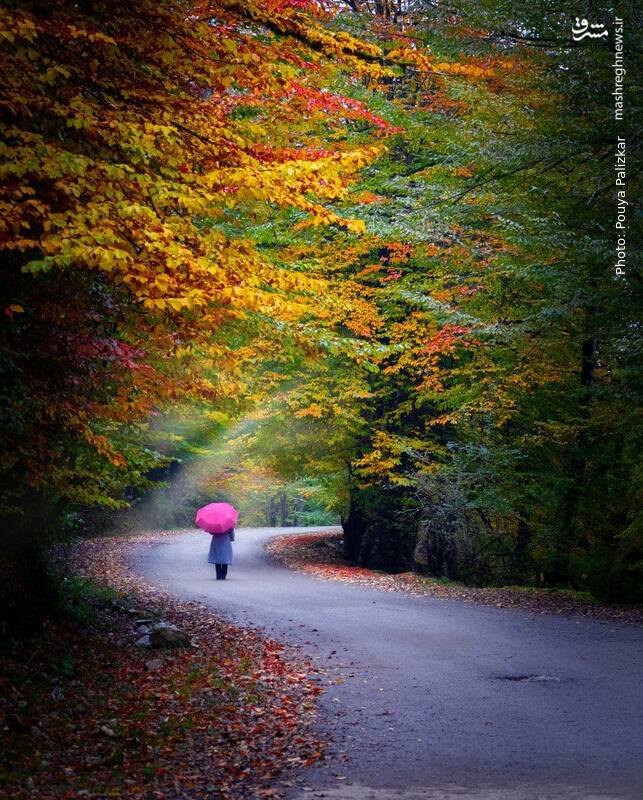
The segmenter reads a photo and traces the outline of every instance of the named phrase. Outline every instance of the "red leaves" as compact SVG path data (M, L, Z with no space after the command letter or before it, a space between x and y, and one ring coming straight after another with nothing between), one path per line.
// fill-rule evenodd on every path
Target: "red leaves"
M269 145L261 143L257 143L246 151L251 155L263 163L281 163L289 161L302 159L311 161L328 158L337 155L337 150L333 150L328 148L312 147L289 148L283 147L273 147Z
M287 9L308 10L316 11L317 3L313 0L273 0L270 5L277 11L282 11Z
M402 129L393 126L381 117L370 112L364 103L342 95L333 94L327 91L314 89L294 82L289 87L289 96L300 103L306 112L322 111L326 113L338 115L347 119L360 120L367 122L384 133L391 134L401 132Z
M288 764L312 762L320 757L320 743L312 739L309 727L315 698L321 689L311 678L312 667L294 660L283 646L254 632L225 624L197 603L173 601L126 572L123 557L133 542L154 541L152 536L88 542L74 554L75 569L95 575L125 594L120 601L99 607L97 621L85 627L70 623L50 624L38 642L23 643L13 655L0 658L0 689L4 702L0 718L0 743L10 755L9 784L15 798L77 798L84 792L95 795L201 798L209 797L232 798L256 797L259 791L279 793L271 784ZM190 634L196 648L181 651L151 652L136 646L136 620L159 616ZM7 728L13 718L23 720L19 732Z
M422 576L410 572L398 574L384 574L360 567L350 565L342 559L340 541L341 533L326 532L280 536L272 541L267 548L270 553L289 567L307 572L326 580L337 580L384 591L402 592L418 595L485 604L505 608L523 608L535 613L546 613L587 616L602 619L611 619L639 624L643 623L643 607L610 605L584 601L570 592L532 589L522 590L518 587L482 588L470 587L453 582L443 583L436 579Z
M400 242L388 242L383 245L387 253L380 258L381 263L400 264L410 259L414 251L413 245Z
M336 543L342 534L323 532L321 533L299 534L282 536L274 540L268 545L267 550L289 566L297 568L324 578L347 581L352 583L361 582L365 579L369 580L376 574L367 569L348 565L341 557L339 547L319 548L321 542Z
M381 281L383 283L387 283L398 280L402 277L402 273L397 270L390 269L385 276L382 276Z
M112 338L104 337L83 338L75 336L69 336L66 343L72 348L77 360L98 361L115 364L129 370L138 369L144 366L140 361L145 354L141 348L136 348L124 342Z
M24 313L24 308L17 304L11 304L7 306L3 309L3 314L11 319L14 315Z
M468 343L462 338L469 330L461 326L449 324L446 324L436 332L429 341L418 353L422 355L431 355L439 353L450 353L457 345L465 345Z
M458 291L460 295L467 296L473 296L479 292L484 290L484 285L476 285L474 286L465 286L459 287Z

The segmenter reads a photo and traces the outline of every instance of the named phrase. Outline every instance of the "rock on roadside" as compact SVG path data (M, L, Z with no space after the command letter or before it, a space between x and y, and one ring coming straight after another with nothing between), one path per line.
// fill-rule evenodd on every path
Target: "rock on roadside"
M184 632L174 626L160 621L151 627L149 633L149 643L152 648L182 648L191 647L192 643L190 637Z

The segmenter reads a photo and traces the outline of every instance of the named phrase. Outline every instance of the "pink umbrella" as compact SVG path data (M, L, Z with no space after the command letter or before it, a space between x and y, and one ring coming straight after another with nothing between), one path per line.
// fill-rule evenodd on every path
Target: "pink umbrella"
M223 534L235 527L238 519L238 512L233 506L227 503L211 503L197 510L195 521L198 527L211 534Z

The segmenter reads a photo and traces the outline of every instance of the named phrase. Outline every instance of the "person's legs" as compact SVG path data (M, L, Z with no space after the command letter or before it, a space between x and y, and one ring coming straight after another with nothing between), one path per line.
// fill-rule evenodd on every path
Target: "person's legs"
M227 564L223 564L221 565L222 571L222 579L225 579L227 575L228 567L228 565Z
M223 579L223 565L219 563L215 563L216 575L216 579L219 580Z

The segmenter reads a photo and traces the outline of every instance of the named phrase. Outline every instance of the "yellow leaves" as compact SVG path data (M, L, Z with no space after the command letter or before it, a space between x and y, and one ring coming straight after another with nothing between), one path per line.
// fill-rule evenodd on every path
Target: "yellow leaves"
M402 457L408 448L408 443L403 438L395 436L384 431L375 431L369 452L354 462L354 469L361 479L383 481L400 484L405 482L403 477L396 472L401 463Z
M163 8L150 16L177 27L161 32L152 49L131 23L136 16L126 5L116 8L104 30L94 30L81 5L70 7L67 14L34 16L0 8L0 38L7 50L7 78L0 89L10 122L0 124L0 180L8 195L0 208L2 237L15 252L30 251L22 269L35 275L48 270L100 271L103 280L131 296L160 328L185 323L209 335L226 319L243 315L271 319L302 341L315 339L311 319L325 332L339 323L351 331L354 351L359 349L356 337L369 336L378 324L362 290L337 292L337 285L309 273L339 274L337 256L324 254L326 265L310 259L310 249L300 259L269 256L231 231L277 207L299 210L306 226L335 225L361 237L366 230L362 219L346 219L327 206L345 198L360 170L382 154L381 144L361 144L348 151L346 142L331 143L317 129L323 114L310 118L299 109L292 120L288 84L300 80L315 92L333 69L323 52L346 66L378 75L393 74L384 64L364 65L363 57L382 59L381 49L342 32L327 31L298 12L270 12L260 3L251 16L256 21L281 19L285 31L297 30L297 39L249 35L246 0L241 6L221 9L223 19L217 27ZM330 336L324 344L332 353L342 350L341 337ZM342 108L330 112L342 122Z
M149 291L150 287L145 284L137 286L133 285L132 289L137 295L144 308L152 310L166 310L170 309L177 312L201 308L207 305L205 298L200 290L192 290L181 296L173 296L167 297L159 296L160 288L152 283L151 288L156 290L155 296L149 296ZM124 277L126 282L133 284L138 281L137 276L128 275Z
M264 265L257 274L260 281L269 284L271 287L286 291L293 291L301 294L306 293L311 293L322 294L330 290L330 286L328 281L303 273L280 268L276 268L270 265Z
M346 58L347 64L351 66L355 74L362 78L366 78L375 82L385 79L396 78L398 73L393 69L376 63L371 63L365 62L359 58Z
M85 252L87 261L90 265L95 266L106 272L111 272L116 268L121 269L131 263L132 259L131 255L124 250L112 247L96 247ZM78 254L82 259L82 254Z
M318 403L313 403L306 408L298 410L293 416L300 418L305 417L321 418L324 414L323 410Z
M168 305L168 301L163 298L148 298L143 299L143 306L148 309L157 309L162 310L166 309Z
M179 311L186 309L190 307L190 302L186 298L172 297L167 299L167 304L174 310L178 312Z
M97 119L93 109L88 103L84 101L82 95L77 95L68 103L65 122L67 126L76 130L88 130L95 126Z
M123 455L117 452L109 441L106 436L95 434L87 425L82 425L82 433L84 438L98 453L110 461L111 465L122 468L127 466L127 462Z
M66 26L69 35L73 38L85 38L90 42L103 42L101 43L116 45L116 41L112 37L97 31L92 31L70 24Z
M339 223L348 230L353 233L359 234L360 235L365 234L366 230L365 224L362 220L353 219L349 219Z
M428 73L434 71L432 60L428 52L409 48L400 48L387 53L388 59L396 63L404 65L413 65L418 71Z
M4 8L0 8L0 39L8 43L13 43L17 40L23 40L26 42L33 42L37 36L37 27L31 15L18 10L9 10Z
M465 64L445 62L434 63L430 55L425 51L408 48L395 49L386 54L391 61L404 65L413 65L419 72L428 73L434 73L446 75L457 75L470 78L489 78L495 76L494 69L478 66L474 64Z
M12 248L41 251L25 268L30 272L67 268L100 270L118 285L125 286L145 309L176 313L199 309L207 327L220 323L222 316L253 312L292 324L308 314L329 321L341 316L326 297L320 303L313 294L329 296L328 283L266 262L249 242L226 239L222 234L198 228L199 218L225 215L224 208L255 211L259 204L296 208L309 215L303 225L336 225L361 236L365 231L364 221L344 218L321 203L344 198L352 178L383 151L380 145L362 146L351 151L326 151L323 139L310 146L311 156L299 155L300 131L294 147L288 124L279 132L288 146L276 157L263 159L252 154L255 141L273 133L269 124L231 115L237 106L280 102L285 82L303 74L301 69L280 56L288 41L280 42L276 61L269 45L259 44L237 28L238 20L216 34L205 25L189 24L193 45L222 59L186 60L185 74L200 85L215 87L207 98L185 90L187 80L156 76L146 85L139 72L134 83L123 82L117 98L100 83L104 75L109 89L110 53L118 60L119 74L127 75L129 51L112 52L112 48L136 46L125 29L113 38L84 26L80 12L75 24L61 23L60 48L67 56L57 63L34 48L32 55L36 87L25 78L22 94L12 90L12 100L45 116L50 121L36 132L16 126L2 129L8 136L3 178L20 185L12 200L32 194L31 206L14 204L2 223L11 233ZM343 34L319 30L311 34L344 59L359 59L361 54L381 56L380 49ZM180 37L168 37L161 44L171 69L182 71ZM362 308L346 321L349 329L361 336L373 328L369 314ZM97 73L94 60L75 61L78 44L68 45L72 39L108 60ZM0 17L11 20L11 31L37 29L18 13ZM235 61L257 64L257 76L238 72ZM217 95L218 87L233 84L242 90ZM52 35L45 21L38 21L43 36ZM345 298L345 306L356 309L356 298ZM123 18L117 17L109 31L118 30ZM321 62L321 56L312 53L311 62ZM51 86L64 101L52 98ZM36 221L39 235L30 236ZM50 137L49 128L60 133ZM242 98L245 85L251 90Z
M210 421L218 425L225 426L229 425L232 421L232 417L228 414L221 411L206 411L203 416Z
M221 43L224 49L228 55L233 57L237 55L239 51L237 44L233 40L229 39L223 39Z
M177 133L177 129L173 126L165 124L152 123L151 121L145 121L143 125L143 130L148 134L160 134L167 139L169 139Z
M322 206L314 204L308 203L302 201L298 204L313 214L293 226L293 230L299 230L311 226L315 227L317 226L335 224L348 230L353 233L361 235L366 232L365 224L362 220L352 219L348 219L340 216Z
M69 70L61 65L54 65L48 69L45 73L39 75L39 80L44 83L49 84L54 84L59 77L69 78L71 74Z
M377 158L382 152L382 146L370 146L313 160L291 160L281 164L265 165L250 161L244 167L222 171L218 169L205 175L203 180L215 193L224 189L222 199L227 207L232 208L241 203L250 201L269 202L284 206L307 207L311 204L302 197L308 192L325 199L336 199L345 195L348 179L364 166ZM330 219L330 212L317 206L319 219L312 224L323 224ZM237 189L232 194L224 188L231 185Z
M332 204L345 199L361 169L380 156L382 145L368 145L371 129L346 131L342 106L328 110L323 103L311 115L290 100L289 84L299 81L315 93L341 75L381 78L400 72L384 63L365 63L363 56L384 60L381 48L317 26L306 13L255 0L216 4L216 21L202 21L171 4L115 4L106 16L81 4L31 4L37 17L0 8L0 42L3 52L2 121L0 125L1 241L11 240L12 259L31 273L34 296L53 283L41 279L40 271L59 270L66 275L54 285L88 288L53 301L51 307L69 309L60 349L75 348L82 382L71 387L66 408L59 399L51 416L101 456L100 470L125 483L126 460L110 440L120 427L143 419L168 403L199 395L228 399L226 409L277 393L300 357L315 371L326 355L377 366L377 344L370 338L381 324L367 288L343 283L345 264L355 273L367 249L357 237L366 231L363 220L344 219ZM334 428L330 438L341 442L342 429L358 429L361 423L344 398L360 401L369 396L367 381L353 378L327 386L325 380L302 388L287 410L299 430ZM313 225L342 227L332 232L341 246L312 249L309 242L331 238L324 235L289 236L277 207ZM73 470L56 484L66 492L82 491L83 479ZM263 20L286 31L284 36L256 35ZM23 291L14 295L35 319L39 309ZM211 424L229 426L230 416L220 410L206 420ZM17 301L4 311L18 315L25 311ZM95 363L99 369L88 378L81 370ZM327 127L338 129L338 138L329 142ZM101 391L85 391L95 376ZM231 321L229 336L220 334L221 325ZM378 201L365 192L356 202ZM279 239L295 241L288 253ZM270 366L258 379L253 379L262 364ZM208 350L214 340L226 353ZM227 351L220 341L236 343Z
M354 470L361 482L385 482L396 485L410 485L413 479L405 475L400 468L404 461L417 458L420 453L425 453L430 444L425 438L398 435L377 429L373 435L369 452L354 462Z
M2 246L8 250L30 250L38 247L39 243L38 240L19 237L15 237ZM7 228L6 225L0 220L0 226Z
M471 64L463 64L442 62L434 65L434 71L474 78L486 78L495 76L494 70L481 67Z

